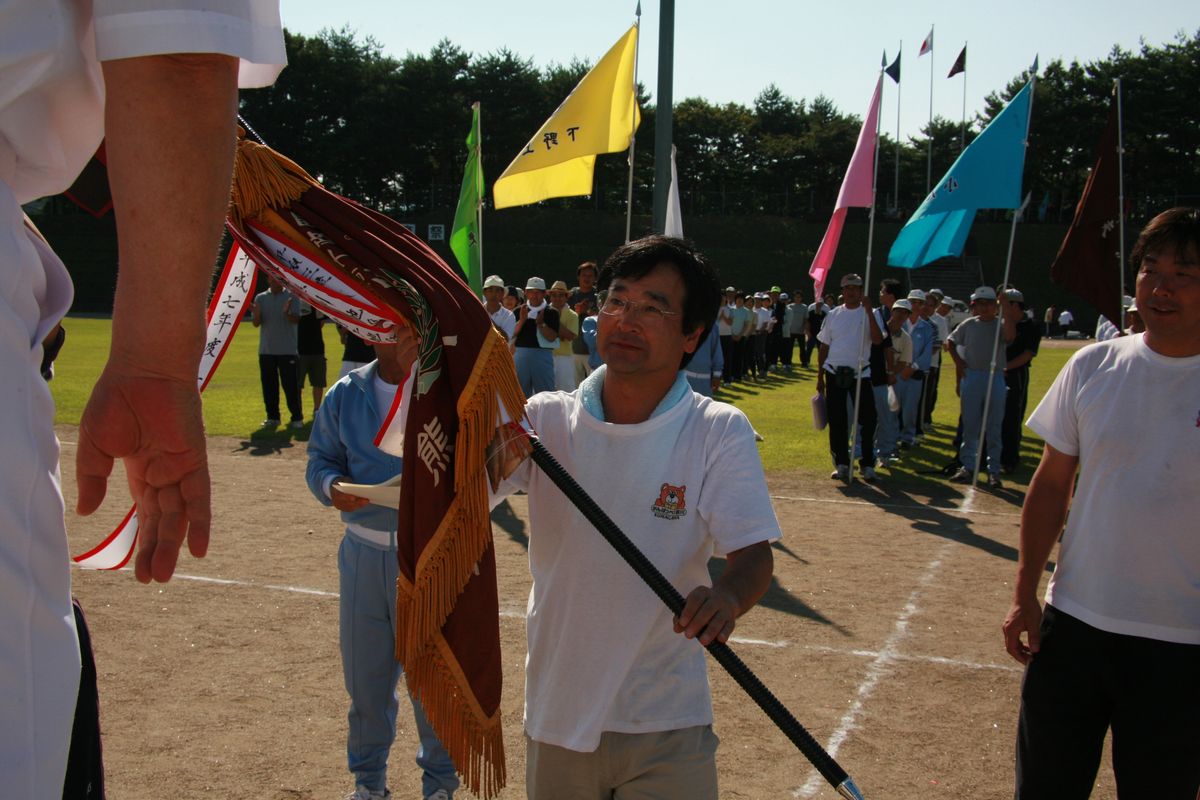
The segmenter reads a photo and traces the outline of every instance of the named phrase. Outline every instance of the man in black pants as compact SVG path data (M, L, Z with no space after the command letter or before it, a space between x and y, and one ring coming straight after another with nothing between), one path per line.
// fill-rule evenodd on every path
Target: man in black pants
M1023 295L1020 291L1011 288L1006 290L1009 301L1007 312L1015 318L1016 337L1006 348L1006 362L1004 378L1007 390L1005 397L1005 408L1001 431L1002 444L1001 463L1002 471L1008 474L1014 473L1019 464L1022 431L1027 405L1030 370L1030 363L1037 354L1040 338L1037 323L1027 317Z
M260 376L263 398L267 416L263 423L264 427L276 427L280 424L279 389L281 384L291 418L290 427L299 428L303 426L298 377L298 323L303 310L302 305L283 285L281 281L267 273L268 290L257 294L251 306L252 324L260 330L259 354Z
M1092 790L1110 728L1113 772L1119 797L1194 799L1200 792L1200 537L1196 535L1200 504L1196 478L1200 468L1200 209L1174 208L1153 218L1132 248L1131 264L1137 268L1136 303L1146 323L1145 333L1096 343L1075 352L1027 423L1047 443L1022 507L1018 564L1011 608L1003 624L1005 650L1026 668L1022 686L1016 758L1016 798L1086 798ZM1048 560L1062 538L1042 608L1038 594Z
M864 481L872 482L876 479L874 445L876 417L873 391L870 378L870 346L883 343L882 329L864 294L862 277L849 273L840 280L844 304L830 310L819 333L817 391L825 397L831 453L836 467L830 478L847 482L850 476L849 430L850 426L848 407L858 401L858 421L862 426L860 467Z

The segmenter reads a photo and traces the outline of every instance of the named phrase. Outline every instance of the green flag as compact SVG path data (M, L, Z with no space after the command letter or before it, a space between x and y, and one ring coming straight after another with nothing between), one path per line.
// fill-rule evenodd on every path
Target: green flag
M472 103L473 116L471 130L466 140L468 153L461 190L449 242L469 286L479 296L482 290L482 250L479 212L484 192L484 180L481 161L480 134L480 112L479 103Z

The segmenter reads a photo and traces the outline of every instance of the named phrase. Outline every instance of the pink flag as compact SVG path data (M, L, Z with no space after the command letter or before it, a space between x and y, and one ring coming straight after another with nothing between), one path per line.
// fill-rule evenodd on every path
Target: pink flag
M817 300L822 295L825 281L834 261L848 207L871 207L873 202L874 164L882 81L882 74L877 83L866 118L863 123L852 158L844 178L830 223L814 258L809 274L813 278Z

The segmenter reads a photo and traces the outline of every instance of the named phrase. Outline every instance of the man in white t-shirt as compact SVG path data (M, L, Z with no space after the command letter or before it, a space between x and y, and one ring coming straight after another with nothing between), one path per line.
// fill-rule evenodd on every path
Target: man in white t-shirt
M521 489L529 494L530 524L529 556L533 585L528 604L526 681L527 795L532 800L618 796L709 800L717 796L713 718L703 644L728 639L737 618L751 608L769 587L773 566L770 543L780 537L749 422L736 408L693 393L681 369L712 327L722 295L714 271L682 239L652 235L622 246L606 262L599 285L610 290L599 314L597 345L604 362L572 393L544 393L529 399L527 419L549 450L669 580L687 595L686 606L677 620L546 476L526 462L501 486L500 496ZM728 560L722 575L711 586L706 564L713 555Z
M4 441L5 467L0 490L0 765L4 797L62 797L80 672L80 650L73 622L68 551L51 396L39 371L43 342L72 304L71 280L61 262L22 213L22 204L67 190L104 138L119 239L120 270L113 311L111 354L88 400L77 436L78 512L88 514L101 504L114 459L121 458L141 517L135 575L143 582L169 579L185 539L193 555L203 556L209 539L210 487L197 374L204 341L204 309L230 189L238 86L268 86L286 60L277 2L187 2L91 3L58 0L14 0L0 10L0 372L0 441Z
M506 289L503 279L497 275L492 275L486 278L482 287L485 307L495 326L511 344L515 332L516 318L512 311L506 308L502 304Z
M1071 358L1027 423L1047 442L1023 506L1017 578L1012 606L1003 625L1006 649L1027 668L1023 682L1016 760L1016 798L1086 797L1093 787L1107 731L1111 726L1114 775L1119 796L1196 798L1200 790L1200 508L1196 486L1200 468L1200 209L1174 208L1155 217L1140 234L1130 261L1137 267L1136 298L1147 331L1082 348ZM1042 608L1036 596L1039 582L1060 532L1062 543Z
M858 402L858 422L861 426L862 454L860 465L864 481L871 482L876 480L874 442L877 421L869 361L871 344L880 345L884 339L878 316L871 310L863 289L863 279L853 272L840 279L844 303L828 311L819 333L817 391L825 397L828 420L830 448L835 466L831 478L844 481L850 480L849 430L850 422L846 407Z

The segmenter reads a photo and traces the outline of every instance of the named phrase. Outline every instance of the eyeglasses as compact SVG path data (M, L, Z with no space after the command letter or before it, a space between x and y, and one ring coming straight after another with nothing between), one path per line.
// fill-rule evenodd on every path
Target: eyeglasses
M599 311L607 316L621 316L633 320L637 320L645 324L659 324L664 322L667 317L677 316L679 312L665 310L652 303L636 301L610 296L605 301Z

